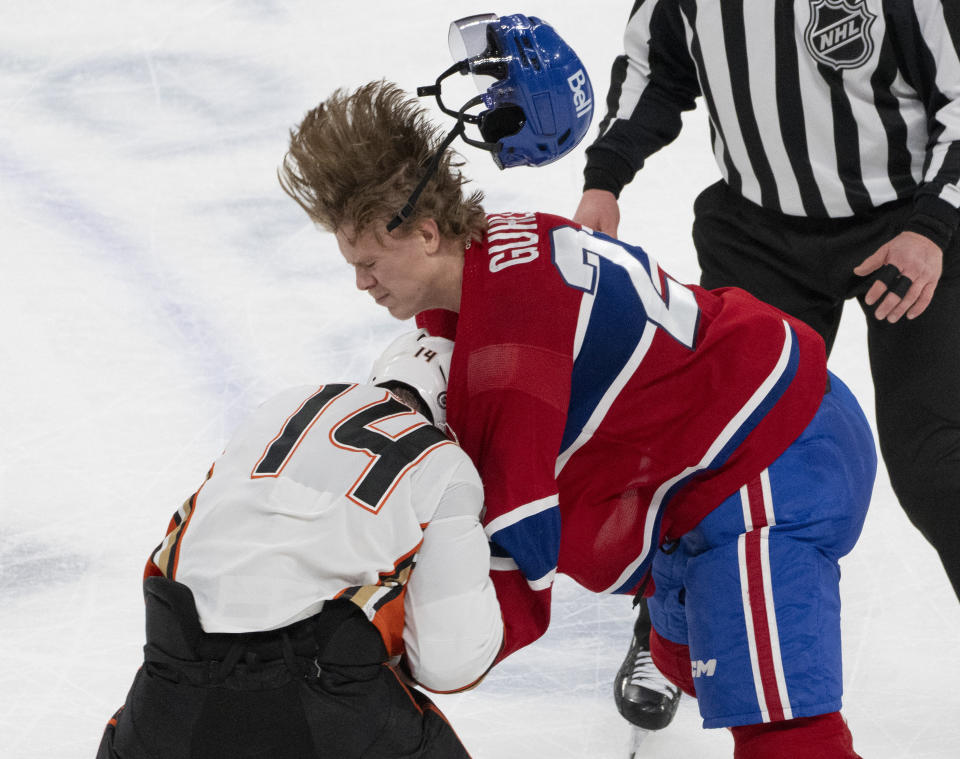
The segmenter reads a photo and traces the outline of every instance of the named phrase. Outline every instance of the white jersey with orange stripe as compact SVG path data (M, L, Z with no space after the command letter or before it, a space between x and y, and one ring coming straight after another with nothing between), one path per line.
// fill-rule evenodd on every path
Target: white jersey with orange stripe
M235 433L199 491L182 506L147 567L192 588L203 628L208 632L238 633L275 629L315 615L327 599L348 598L360 606L380 631L392 656L405 649L412 674L428 689L447 691L469 686L488 669L502 644L501 614L489 576L490 550L479 521L483 489L475 468L461 448L381 387L341 383L289 389L263 404Z

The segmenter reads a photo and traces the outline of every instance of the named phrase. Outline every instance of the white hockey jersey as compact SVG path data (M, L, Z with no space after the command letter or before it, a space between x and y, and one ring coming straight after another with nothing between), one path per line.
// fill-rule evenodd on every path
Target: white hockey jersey
M348 598L361 607L380 631L391 656L405 650L412 676L432 691L450 691L469 687L488 670L503 642L501 615L489 574L490 549L479 521L483 486L467 454L424 419L379 387L343 383L291 389L266 402L238 429L199 490L176 513L165 538L148 563L147 574L160 574L189 586L193 592L204 631L234 633L277 629L316 614L327 599Z

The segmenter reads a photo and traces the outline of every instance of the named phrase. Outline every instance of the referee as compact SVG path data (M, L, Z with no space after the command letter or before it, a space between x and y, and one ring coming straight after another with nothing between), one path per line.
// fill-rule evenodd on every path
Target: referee
M705 288L739 286L817 328L831 351L845 301L855 297L867 317L869 354L874 384L879 441L892 486L908 517L937 551L954 589L960 597L960 233L960 2L942 0L636 0L624 34L625 53L614 61L607 114L587 155L584 192L574 220L614 236L619 222L618 196L649 156L679 135L682 111L693 109L701 94L709 112L713 150L723 178L696 199L693 235Z

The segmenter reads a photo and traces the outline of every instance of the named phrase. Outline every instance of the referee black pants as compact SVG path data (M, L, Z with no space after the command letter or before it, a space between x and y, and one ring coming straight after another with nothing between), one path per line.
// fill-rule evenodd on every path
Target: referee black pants
M246 635L206 634L201 630L192 595L186 586L157 577L145 580L147 635L144 664L138 672L124 706L107 725L96 759L402 759L469 759L469 755L441 713L425 695L403 684L386 662L387 656L378 631L355 605L347 601L328 602L317 616L280 630Z
M693 236L702 273L701 284L710 289L736 285L812 326L825 338L828 355L833 346L845 301L856 297L867 318L869 356L874 387L879 444L894 491L910 520L936 549L956 593L960 598L960 233L944 253L944 270L931 304L921 316L913 320L903 318L894 324L875 319L863 299L872 279L854 276L852 269L900 232L912 209L912 201L891 203L870 213L839 219L813 219L783 215L760 208L719 182L704 190L695 202Z

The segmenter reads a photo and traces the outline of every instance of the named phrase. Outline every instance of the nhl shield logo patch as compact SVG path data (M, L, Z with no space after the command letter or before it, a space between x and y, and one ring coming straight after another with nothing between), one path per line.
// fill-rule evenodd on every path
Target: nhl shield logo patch
M874 47L870 29L876 17L866 6L866 0L810 0L810 20L805 31L805 45L814 59L837 70L855 68L861 65L871 56Z

